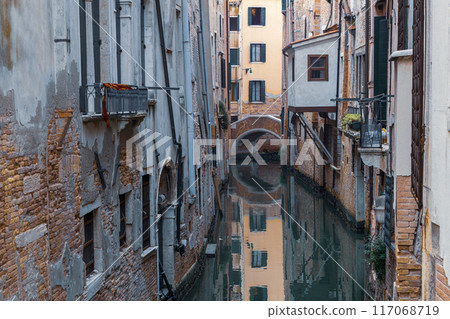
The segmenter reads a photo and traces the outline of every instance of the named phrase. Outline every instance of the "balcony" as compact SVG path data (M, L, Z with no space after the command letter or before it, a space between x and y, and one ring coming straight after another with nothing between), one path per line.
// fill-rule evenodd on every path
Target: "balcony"
M387 171L387 154L389 150L386 127L387 121L387 105L389 102L389 96L381 95L370 99L365 99L360 101L361 109L361 117L362 119L360 137L360 146L358 150L365 165L375 167L385 172Z
M387 106L390 101L389 98L392 97L383 94L372 98L361 99L353 98L343 98L332 100L339 102L353 103L347 109L346 113L342 117L340 123L340 129L345 135L359 141L359 146L358 151L364 164L368 166L372 166L380 169L386 172L386 159L389 148L386 129L387 119Z
M361 148L383 148L383 128L386 128L387 102L384 98L384 96L380 96L382 97L374 98L367 101L361 102L361 117L363 120L361 125L360 144Z
M148 89L144 87L130 86L121 85L116 88L108 87L100 83L96 83L94 84L80 87L80 110L83 115L83 120L91 120L97 118L102 118L102 110L104 105L109 117L144 117L149 107L148 93Z

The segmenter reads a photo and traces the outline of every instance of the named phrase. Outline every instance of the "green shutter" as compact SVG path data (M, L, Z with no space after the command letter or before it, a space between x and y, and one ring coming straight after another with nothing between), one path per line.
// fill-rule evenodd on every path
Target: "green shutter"
M383 17L375 17L374 22L374 95L387 94L388 61L388 42L389 38L388 27L388 20Z
M252 9L250 6L248 9L248 25L251 26L252 24Z
M261 101L264 102L265 102L265 81L261 81Z
M286 2L289 0L282 0L282 11L286 11Z
M262 44L261 47L261 62L266 62L266 44Z
M237 31L240 31L240 15L238 15L237 18Z
M252 97L253 85L253 81L249 81L249 102L252 102Z
M230 49L230 61L231 65L239 65L239 49Z
M261 25L264 26L265 26L266 20L266 10L267 9L263 8L261 10Z
M253 57L253 48L254 44L250 44L250 62L254 62Z
M374 95L387 94L388 64L389 31L388 20L383 17L375 17L374 22ZM383 102L383 106L380 110L379 119L382 120L386 120L386 112L385 105Z

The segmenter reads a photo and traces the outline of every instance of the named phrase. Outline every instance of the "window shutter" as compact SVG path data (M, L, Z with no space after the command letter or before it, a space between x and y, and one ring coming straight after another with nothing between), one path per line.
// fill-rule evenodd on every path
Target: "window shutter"
M287 0L282 0L282 11L286 11L286 4Z
M250 6L248 9L248 25L251 26L252 24L252 9Z
M254 57L253 52L254 48L254 44L250 44L250 62L254 62Z
M265 81L261 81L261 101L264 102L265 102Z
M240 31L240 15L238 15L237 18L237 31Z
M239 49L230 49L230 59L231 65L239 65Z
M261 47L261 62L266 62L266 44L262 44Z
M228 75L228 87L230 91L231 88L231 64L232 63L228 62L228 71L227 69Z
M265 26L266 18L265 20L266 14L266 10L267 9L263 8L261 10L261 25Z
M225 60L222 56L221 61L221 84L222 88L226 88L226 67Z
M249 81L249 102L252 102L252 98L253 86L253 81Z

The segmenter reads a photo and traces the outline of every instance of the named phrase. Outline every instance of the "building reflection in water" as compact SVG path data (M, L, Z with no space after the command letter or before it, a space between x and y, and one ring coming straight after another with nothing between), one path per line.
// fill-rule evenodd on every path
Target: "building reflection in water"
M265 166L250 165L246 166L236 166L231 169L232 175L228 189L224 196L224 215L217 221L215 236L217 246L216 257L206 259L204 271L185 300L356 300L364 300L364 292L337 264L337 262L364 288L365 276L364 245L363 236L352 232L333 211L333 209L320 196L314 195L312 191L294 181L294 177L283 175L278 164L272 164Z

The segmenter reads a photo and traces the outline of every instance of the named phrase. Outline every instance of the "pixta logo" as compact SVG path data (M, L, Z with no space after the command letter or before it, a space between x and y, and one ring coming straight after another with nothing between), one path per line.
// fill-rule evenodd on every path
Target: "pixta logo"
M162 134L158 132L153 132L147 128L126 141L126 165L131 168L136 169L143 172L154 166L154 154L157 152L165 158L170 158L171 147L168 144L162 152L161 147L173 139L167 136L162 136ZM165 160L160 160L160 166ZM132 152L135 147L136 152Z

